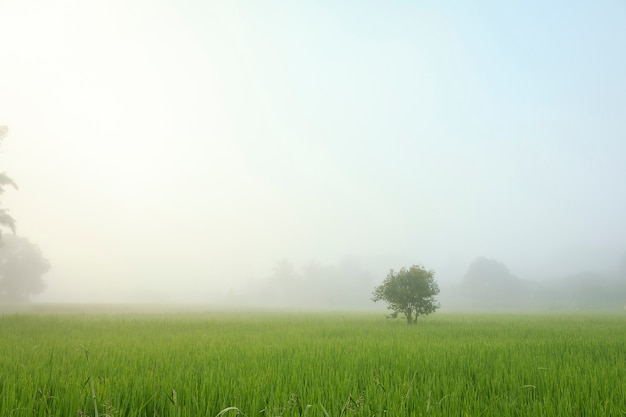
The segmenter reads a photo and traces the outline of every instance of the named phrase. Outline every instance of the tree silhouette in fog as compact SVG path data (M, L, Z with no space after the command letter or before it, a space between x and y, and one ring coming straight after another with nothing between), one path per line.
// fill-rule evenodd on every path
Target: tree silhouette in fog
M486 308L495 307L503 308L516 307L523 303L528 295L523 281L518 277L512 274L505 264L494 259L490 259L483 257L478 257L470 264L466 273L463 279L462 284L468 304L474 307Z
M39 294L46 288L42 276L51 268L48 260L43 257L39 248L24 237L15 236L16 227L14 218L9 215L7 209L0 207L0 226L11 230L14 235L2 235L0 230L0 302L26 302L31 295ZM17 184L3 171L0 175L0 194L4 193L6 187L11 186L17 189ZM8 130L6 126L0 126L0 142L4 139Z
M358 260L347 257L336 264L322 264L314 260L309 261L301 267L297 269L290 260L284 259L275 264L270 275L250 288L251 292L243 296L252 302L262 305L293 308L364 308L368 305L370 286L374 279L361 265Z
M0 207L0 226L10 229L15 234L15 221L12 216L9 215L7 209ZM1 171L0 176L0 194L4 193L6 186L12 186L17 189L16 183L5 173ZM0 126L0 141L2 141L6 135L8 130L6 126ZM1 235L1 229L0 231L0 237Z
M43 257L38 246L31 243L28 239L12 235L7 235L2 238L0 249L0 300L11 302L27 302L30 296L41 293L45 288L45 284L42 277L51 268L48 260Z
M515 290L519 285L519 278L512 274L506 265L494 259L490 259L483 257L478 257L469 267L463 279L464 285L469 288L473 288L482 291L495 292L499 292Z

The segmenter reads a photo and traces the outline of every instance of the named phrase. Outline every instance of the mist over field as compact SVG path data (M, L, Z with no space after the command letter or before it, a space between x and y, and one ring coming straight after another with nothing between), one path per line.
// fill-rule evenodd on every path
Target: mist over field
M371 302L372 291L391 270L418 264L435 271L445 308L616 308L626 305L626 66L626 3L618 1L587 3L530 1L523 4L379 2L270 2L172 0L87 2L0 0L0 126L9 126L0 146L0 168L20 187L5 189L0 202L16 221L18 237L25 237L46 260L45 290L28 298L33 302L96 303L173 303L354 309L385 307Z

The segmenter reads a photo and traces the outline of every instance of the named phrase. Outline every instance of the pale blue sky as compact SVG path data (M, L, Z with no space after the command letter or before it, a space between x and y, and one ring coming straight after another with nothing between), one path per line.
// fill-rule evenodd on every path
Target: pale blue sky
M266 275L277 260L288 258L298 265L311 259L330 264L349 254L371 263L374 274L415 262L436 270L443 281L457 282L476 255L497 258L523 278L536 279L594 268L610 270L626 247L626 192L626 24L626 4L622 1L576 2L308 2L0 0L0 122L11 128L0 155L2 166L22 187L4 195L3 202L18 220L19 233L38 243L53 265L47 299L130 299L148 284L156 294L170 292L172 274L177 276L173 300L236 288Z

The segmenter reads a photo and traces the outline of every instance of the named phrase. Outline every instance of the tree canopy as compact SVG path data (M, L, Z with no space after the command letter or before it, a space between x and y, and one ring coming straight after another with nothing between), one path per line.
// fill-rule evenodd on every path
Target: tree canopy
M0 226L10 229L15 234L15 221L12 216L9 215L7 209L0 207ZM9 185L17 189L16 183L5 173L1 171L0 176L0 195L5 191L5 187ZM0 141L4 139L8 130L6 126L0 126Z
M0 248L0 301L17 302L27 302L30 296L41 293L46 287L42 277L51 268L48 260L43 257L38 246L32 243L26 238L8 234L10 235L3 236Z
M325 264L312 260L298 267L286 259L277 262L271 274L264 279L258 281L235 297L237 302L244 300L252 304L276 307L303 308L320 308L357 309L366 308L371 286L375 281L358 259L347 257L334 264Z
M434 278L434 271L430 270L426 270L423 266L418 265L414 265L409 268L402 268L397 272L391 270L381 285L374 289L372 300L376 302L381 300L387 302L389 310L394 312L392 316L395 317L399 314L403 314L407 320L407 324L412 324L416 323L419 316L424 316L433 313L439 308L439 304L434 297L439 293L439 288Z
M11 230L14 235L0 236L0 301L19 302L28 301L30 295L41 293L46 287L41 277L51 268L48 260L43 257L39 248L24 237L15 236L15 221L5 208L0 207L0 226ZM6 186L10 185L17 189L17 184L3 171L0 175L0 195L4 192ZM0 141L4 139L8 130L5 126L0 126Z

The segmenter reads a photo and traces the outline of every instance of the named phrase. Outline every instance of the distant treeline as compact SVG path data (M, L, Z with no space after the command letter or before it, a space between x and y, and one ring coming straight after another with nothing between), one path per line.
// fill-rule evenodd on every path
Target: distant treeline
M371 299L373 290L378 281L356 259L346 258L336 264L324 265L315 261L310 261L301 268L296 269L290 260L283 260L277 263L269 276L250 284L246 291L236 295L232 301L250 305L255 305L275 307L304 308L355 309L365 309L375 307Z
M594 272L581 273L540 282L518 277L509 270L506 265L496 260L480 257L470 264L464 276L460 277L457 284L441 283L441 293L437 296L443 309L512 310L610 310L623 309L626 304L626 255L613 274L602 274ZM347 258L337 264L325 265L312 261L297 269L289 260L279 261L268 275L250 283L245 290L232 294L231 303L246 305L295 308L365 309L381 309L372 300L372 291L384 278L370 273L367 267L356 259Z
M586 272L539 282L520 278L510 272L505 265L495 260L480 257L471 264L460 285L452 286L442 290L442 303L444 307L466 309L495 309L502 310L531 309L535 310L598 309L623 309L626 305L626 262L622 261L614 274L602 274L594 272Z

